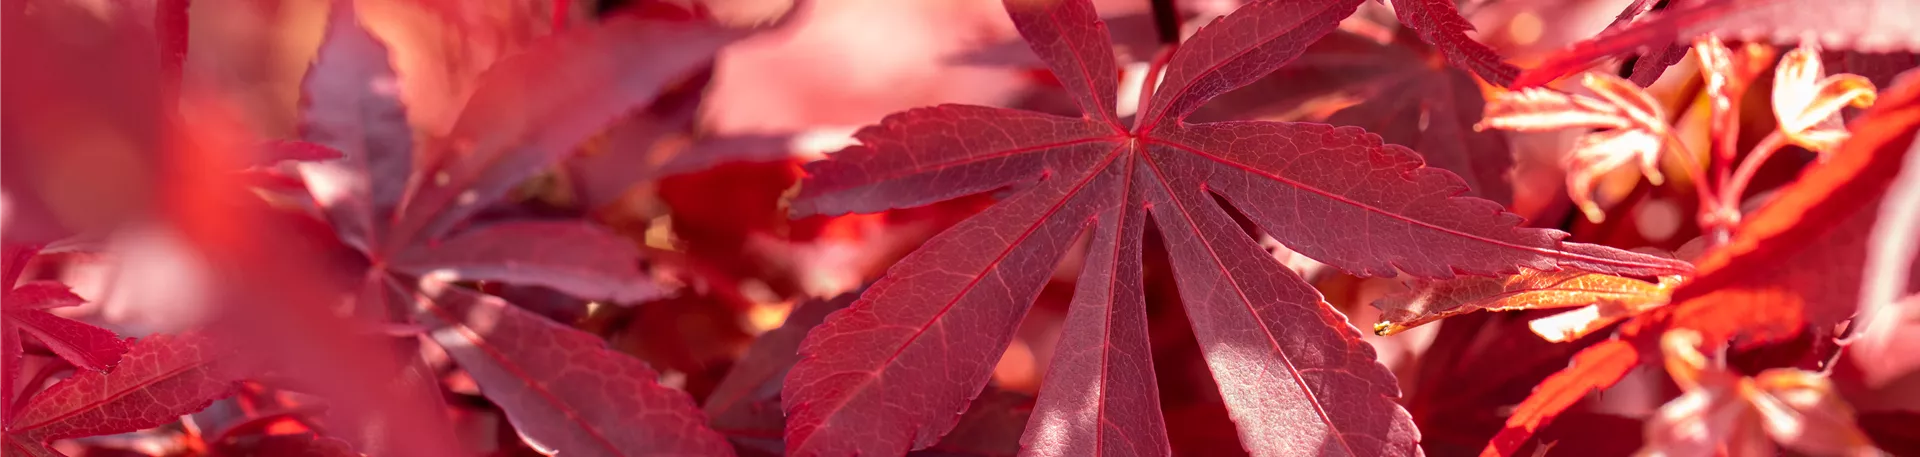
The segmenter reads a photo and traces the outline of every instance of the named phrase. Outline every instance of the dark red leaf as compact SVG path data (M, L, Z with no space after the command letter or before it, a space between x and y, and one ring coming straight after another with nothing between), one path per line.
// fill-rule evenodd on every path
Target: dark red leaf
M1386 143L1406 146L1420 153L1428 166L1450 170L1466 180L1472 195L1506 204L1512 200L1512 187L1507 175L1514 162L1505 134L1498 131L1476 131L1472 126L1481 120L1485 103L1478 84L1468 73L1454 68L1429 65L1427 47L1404 36L1387 45L1349 32L1337 31L1310 46L1302 57L1259 81L1212 102L1194 116L1211 120L1255 119L1280 115L1321 97L1336 95L1358 99L1358 103L1335 112L1324 120L1331 124L1357 126L1382 136Z
M60 455L44 445L56 439L130 432L173 422L231 393L239 368L208 339L197 335L169 335L161 334L139 340L134 344L122 363L111 372L81 372L38 395L19 412L8 429L7 452L23 452L29 455Z
M517 221L487 225L454 235L445 241L414 247L397 255L391 267L402 272L463 280L481 280L545 286L581 298L626 303L637 303L661 297L665 292L640 270L637 260L641 254L632 242L585 221Z
M1498 52L1468 36L1467 32L1475 28L1457 9L1455 0L1393 0L1394 9L1401 23L1417 31L1424 41L1438 48L1458 67L1468 69L1493 84L1503 86L1510 84L1520 71L1517 67L1504 62Z
M391 213L401 200L414 163L413 135L386 46L361 26L351 1L334 1L320 47L302 83L303 92L300 131L302 140L338 151L340 159L299 164L302 176L316 203L324 210L344 241L364 251L374 248L387 229Z
M41 310L54 308L74 306L84 303L84 299L72 293L68 286L52 281L35 281L17 285L5 295L6 302L3 307L8 310Z
M422 180L397 223L395 244L436 239L529 176L552 165L632 108L644 105L712 59L718 49L746 33L699 21L661 21L619 16L591 26L574 27L547 38L498 63L482 74L451 132L448 146L432 155L420 174Z
M1392 275L1399 271L1435 278L1574 267L1618 274L1649 275L1688 271L1686 263L1560 240L1562 232L1515 227L1521 221L1488 201L1466 197L1458 176L1425 167L1413 152L1355 128L1306 123L1238 122L1187 124L1184 117L1210 98L1245 85L1288 63L1357 8L1359 2L1256 1L1202 29L1172 56L1160 89L1130 130L1104 112L1069 118L1015 110L949 105L898 113L855 135L863 143L806 166L810 175L793 204L795 215L867 212L925 204L1012 186L1010 197L935 237L895 266L848 309L834 314L808 336L783 391L789 455L893 455L933 445L986 382L1015 329L1064 254L1090 223L1097 250L1114 250L1112 264L1098 253L1083 275L1077 309L1103 304L1116 308L1084 310L1106 330L1074 328L1066 334L1109 345L1091 367L1058 368L1070 381L1042 393L1040 414L1151 410L1153 396L1144 388L1145 354L1122 353L1138 344L1129 304L1140 299L1133 283L1135 228L1150 213L1170 248L1181 295L1244 441L1255 455L1321 454L1390 455L1417 453L1418 432L1397 404L1398 386L1357 332L1310 287L1260 248L1214 199L1222 196L1271 236L1309 257L1361 275ZM1037 51L1083 106L1105 106L1104 84L1072 79L1103 76L1082 68L1110 68L1111 53L1065 52L1104 38L1104 30L1085 0L1009 0L1006 6ZM1041 423L1025 439L1061 453L1107 439L1112 432L1078 423L1066 430ZM1115 417L1127 436L1156 440L1155 420ZM1055 395L1111 391L1095 406ZM1139 447L1102 447L1101 453L1162 452L1150 443Z
M704 410L710 416L715 427L724 431L742 431L765 432L770 436L777 436L784 427L785 420L778 403L783 379L800 358L798 348L808 332L825 320L830 313L844 309L860 296L859 290L827 300L811 300L798 305L787 317L782 326L761 335L735 363L731 370L708 397Z
M1021 446L1031 454L1045 456L1116 455L1162 456L1171 453L1154 375L1147 329L1148 317L1144 300L1142 250L1146 215L1140 195L1128 195L1126 203L1102 212L1096 221L1095 234L1051 364Z
M425 297L416 298L416 318L431 329L430 337L479 383L482 393L502 408L522 436L539 447L579 456L697 455L704 456L733 455L725 440L705 425L705 418L685 393L658 384L659 375L636 358L610 350L599 337L554 323L496 298L441 283L430 283Z

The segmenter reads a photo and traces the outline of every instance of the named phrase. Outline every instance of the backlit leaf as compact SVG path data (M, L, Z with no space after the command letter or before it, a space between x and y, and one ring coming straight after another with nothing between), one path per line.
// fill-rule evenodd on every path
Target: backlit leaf
M1270 0L1251 3L1201 29L1170 57L1164 79L1129 129L1111 113L1089 111L1074 119L1008 109L950 105L901 112L855 134L860 143L812 164L793 205L795 215L837 214L911 207L1012 186L1011 196L942 233L897 264L846 310L835 313L808 336L783 391L788 455L894 455L930 446L953 427L953 418L986 383L1019 322L1064 254L1091 224L1096 248L1116 252L1092 254L1074 304L1083 318L1077 326L1105 325L1108 330L1068 329L1063 357L1094 366L1055 367L1068 385L1049 379L1025 441L1049 452L1072 452L1112 439L1116 430L1082 424L1058 427L1060 417L1100 414L1085 398L1052 398L1062 394L1108 393L1096 401L1112 412L1152 410L1143 354L1134 354L1133 285L1099 283L1125 280L1137 240L1128 224L1151 217L1165 240L1188 314L1248 451L1256 455L1400 455L1417 453L1418 432L1395 401L1398 385L1343 317L1325 305L1318 293L1261 249L1215 199L1220 196L1265 232L1302 255L1356 274L1381 277L1403 271L1428 279L1579 267L1614 274L1670 274L1688 270L1684 262L1559 241L1561 232L1522 228L1495 203L1465 196L1458 176L1423 166L1416 154L1357 128L1310 123L1234 122L1189 125L1184 118L1209 99L1248 84L1283 66L1356 9L1359 1ZM1112 78L1113 55L1086 44L1107 39L1085 0L1009 0L1008 11L1033 46L1084 107L1105 107L1104 83L1074 79ZM1158 437L1152 419L1114 417L1127 437ZM1099 448L1108 453L1161 452L1155 444ZM1101 360L1079 353L1105 341Z
M1502 278L1473 277L1442 281L1417 281L1413 290L1388 296L1373 303L1384 312L1375 328L1377 334L1388 335L1443 318L1479 310L1506 311L1541 309L1581 308L1565 315L1592 314L1592 319L1586 319L1581 328L1589 330L1623 319L1638 311L1665 304L1672 286L1678 283L1678 277L1665 277L1657 284L1631 278L1570 270L1550 272L1527 271ZM1585 332L1573 334L1541 334L1550 340L1560 342L1577 339Z
M1664 112L1654 100L1631 82L1605 74L1587 73L1582 81L1583 85L1596 94L1597 98L1540 88L1525 88L1501 94L1492 101L1479 127L1530 131L1572 128L1606 128L1610 130L1588 134L1577 141L1573 149L1563 160L1567 173L1569 195L1592 222L1602 222L1606 214L1591 197L1594 184L1599 177L1629 163L1637 163L1642 173L1654 184L1664 182L1658 164L1665 140L1669 135Z
M1772 99L1774 112L1780 123L1780 131L1795 144L1817 152L1828 153L1838 147L1849 135L1841 119L1841 109L1850 106L1863 108L1872 105L1876 96L1874 84L1863 76L1849 74L1825 75L1817 47L1806 45L1785 54L1777 68Z

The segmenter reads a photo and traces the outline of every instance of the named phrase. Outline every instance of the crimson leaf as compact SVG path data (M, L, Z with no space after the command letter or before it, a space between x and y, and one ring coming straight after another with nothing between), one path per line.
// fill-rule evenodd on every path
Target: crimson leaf
M691 455L733 455L724 438L705 426L705 418L685 393L658 384L658 374L638 360L610 349L598 336L566 327L492 297L442 283L416 301L416 315L431 331L430 336L479 382L483 393L507 412L507 416L528 442L569 455L590 456Z
M1454 0L1393 0L1395 11L1401 23L1417 31L1423 40L1439 48L1458 67L1469 69L1491 83L1504 86L1510 84L1519 73L1519 68L1502 61L1501 56L1491 48L1468 37L1465 33L1475 28L1458 12Z
M1201 29L1172 56L1158 90L1128 129L1114 113L1117 71L1105 29L1086 0L1008 0L1012 20L1086 114L1081 119L977 106L946 105L897 113L855 135L863 143L806 166L809 175L793 205L796 216L874 211L919 205L1011 186L1020 189L1005 200L935 237L896 265L849 309L835 314L806 338L783 392L789 455L894 455L931 445L954 426L953 418L984 385L1015 328L1064 253L1088 225L1094 225L1093 257L1081 277L1076 305L1130 308L1086 312L1061 349L1062 365L1095 364L1067 369L1033 414L1084 421L1065 428L1035 424L1026 438L1040 454L1079 451L1162 453L1166 430L1149 418L1156 409L1144 355L1124 349L1143 347L1138 277L1144 221L1150 213L1165 239L1192 323L1245 442L1256 455L1315 453L1378 455L1417 453L1418 432L1398 404L1396 382L1344 318L1323 304L1317 292L1266 254L1214 200L1219 195L1290 249L1359 275L1393 275L1397 270L1434 278L1570 267L1637 276L1686 271L1686 263L1561 241L1560 231L1518 228L1519 219L1486 200L1457 196L1466 189L1452 173L1425 167L1414 153L1357 128L1310 123L1236 122L1189 124L1183 120L1208 99L1255 81L1290 61L1356 9L1360 1L1273 0L1253 2ZM1142 446L1101 447L1117 430ZM1095 403L1058 398L1062 392L1098 398ZM1123 423L1124 431L1093 425Z
M1392 43L1384 44L1353 33L1337 31L1311 45L1300 58L1263 79L1213 101L1193 116L1210 120L1251 119L1281 114L1298 108L1320 96L1336 95L1358 99L1358 103L1335 112L1324 120L1335 125L1352 125L1383 136L1385 142L1409 147L1419 152L1427 165L1451 171L1465 179L1472 195L1509 204L1512 191L1507 175L1514 162L1504 133L1496 131L1475 131L1472 126L1483 116L1484 103L1478 83L1466 71L1435 63L1433 51L1403 28Z
M213 401L229 394L237 377L235 369L207 338L195 335L166 335L162 334L135 341L121 364L110 372L81 372L34 397L7 428L7 455L58 456L46 443L56 439L130 432L177 421L180 416L198 411Z
M391 90L393 73L384 46L360 27L348 1L337 1L317 60L306 76L302 130L308 140L340 150L346 158L306 167L309 189L342 240L368 258L356 304L360 316L380 316L392 311L434 311L410 313L441 330L434 335L531 441L573 454L596 455L713 449L702 420L691 420L647 367L590 343L593 337L537 317L493 297L458 289L423 292L414 285L443 276L547 286L586 298L636 302L658 294L637 266L639 251L615 234L576 223L510 222L447 234L523 179L552 165L623 111L648 102L728 42L746 33L707 22L625 17L557 32L484 72L450 136L426 142L428 153L416 154L404 112ZM617 371L587 380L564 366ZM571 351L579 360L542 358L558 350ZM632 383L641 390L619 391L605 380ZM564 386L564 396L547 395L547 383ZM526 366L544 367L533 372L515 371ZM629 426L652 433L627 434Z
M114 366L128 349L126 343L111 331L49 313L47 309L79 305L85 301L70 291L67 286L51 281L18 282L27 261L33 258L40 248L32 246L6 245L4 254L5 262L3 283L9 287L4 293L4 304L0 309L5 321L0 323L0 332L6 340L5 350L0 356L6 358L5 383L9 395L18 370L21 354L22 335L29 335L53 352L77 367L100 372Z

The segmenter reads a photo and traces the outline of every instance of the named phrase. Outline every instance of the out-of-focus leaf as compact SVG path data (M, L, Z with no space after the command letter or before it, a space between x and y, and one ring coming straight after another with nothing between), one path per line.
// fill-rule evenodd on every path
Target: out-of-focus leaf
M828 314L845 308L853 303L861 291L854 291L826 300L811 300L796 306L781 326L758 337L734 365L732 369L708 397L704 410L712 419L713 426L723 431L760 431L775 435L784 429L784 418L779 406L779 393L786 375L800 358L798 348L808 332L825 320Z
M665 292L638 268L639 249L629 241L590 223L577 221L517 221L486 225L456 234L445 241L416 246L394 257L392 266L395 270L412 274L458 280L483 280L545 286L582 298L631 304L661 297Z
M1880 455L1854 421L1854 412L1837 396L1824 375L1791 369L1769 370L1751 378L1719 368L1709 367L1699 348L1700 334L1682 328L1664 334L1661 340L1668 372L1682 388L1683 395L1665 404L1646 425L1647 442L1641 453L1648 455L1708 455L1724 449L1731 455L1775 455L1775 441L1797 452L1812 455Z
M307 142L329 148L344 156L339 159L298 164L310 194L348 244L368 251L385 234L391 213L401 201L415 162L414 138L386 46L362 27L351 0L333 1L320 47L302 82L300 137Z
M429 156L418 186L398 222L394 244L438 238L527 177L553 164L633 107L642 106L713 58L715 51L747 33L701 21L675 21L620 17L592 26L575 27L541 41L485 71L449 135L451 140Z
M630 356L610 350L599 337L552 322L495 298L443 283L427 283L427 297L416 298L416 317L431 329L429 336L479 383L482 393L501 407L523 437L535 447L580 456L685 455L732 456L732 450L721 436L707 427L705 417L684 393L658 384L658 374Z

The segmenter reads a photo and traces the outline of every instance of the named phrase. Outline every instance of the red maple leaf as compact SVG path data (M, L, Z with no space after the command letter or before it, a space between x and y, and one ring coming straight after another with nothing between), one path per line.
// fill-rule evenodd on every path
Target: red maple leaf
M1534 394L1521 403L1482 455L1514 455L1530 436L1588 392L1610 387L1635 366L1660 363L1658 340L1667 329L1684 328L1699 332L1708 348L1734 341L1747 345L1788 340L1809 329L1827 329L1852 315L1859 303L1861 273L1870 244L1866 241L1882 197L1898 174L1920 123L1920 78L1911 78L1887 92L1853 129L1854 135L1827 161L1811 167L1766 206L1744 219L1730 242L1706 254L1699 262L1700 274L1675 289L1671 304L1623 324L1617 339L1582 350L1571 367L1549 377Z
M1024 440L1039 455L1164 454L1169 450L1149 362L1142 285L1142 242L1149 213L1165 240L1193 327L1248 449L1257 455L1316 453L1387 455L1417 453L1418 431L1395 401L1398 386L1346 319L1323 304L1320 294L1266 254L1215 200L1222 197L1270 235L1302 254L1361 276L1408 274L1435 278L1569 267L1620 274L1646 275L1686 271L1686 263L1562 241L1560 231L1518 228L1519 219L1486 200L1459 196L1466 187L1450 172L1424 167L1416 154L1357 128L1313 123L1243 122L1188 124L1183 120L1208 99L1255 81L1292 60L1356 9L1360 1L1255 1L1203 28L1171 56L1164 79L1129 128L1114 114L1117 72L1104 27L1088 1L1008 0L1012 20L1086 114L1080 119L979 106L946 105L897 113L855 135L863 143L808 166L809 176L793 205L796 216L869 212L914 206L1014 186L1013 195L934 238L894 267L847 310L836 313L807 337L783 391L789 455L895 455L934 444L985 383L1012 332L1061 257L1088 225L1094 225L1089 252L1061 341Z
M7 427L5 454L9 456L61 456L45 444L57 439L131 432L178 421L180 417L203 409L212 401L229 395L238 376L237 366L208 339L197 335L161 335L138 340L128 350L122 363L109 372L84 371L34 396Z
M1209 103L1190 118L1210 120L1250 119L1296 109L1311 98L1336 94L1360 101L1324 118L1328 124L1357 126L1382 136L1386 143L1406 146L1420 153L1427 165L1451 171L1465 179L1472 195L1507 204L1513 193L1507 175L1514 162L1504 132L1474 130L1473 125L1481 120L1485 103L1478 84L1468 72L1443 63L1436 52L1403 27L1388 44L1346 31L1335 31L1310 46L1300 58L1260 80Z
M1458 67L1468 69L1493 84L1504 86L1511 84L1520 71L1517 67L1504 62L1498 52L1466 35L1475 28L1456 8L1456 0L1393 0L1395 12L1402 24L1417 31L1421 39L1437 48Z
M639 268L639 250L631 242L586 221L512 221L465 228L474 216L526 178L559 162L578 145L633 107L642 106L708 62L720 47L747 34L706 21L629 16L569 28L502 60L480 76L475 90L448 136L427 143L418 154L385 45L361 27L348 1L335 2L323 42L304 82L301 139L340 151L342 159L299 165L314 201L342 240L369 260L356 306L361 316L411 315L433 331L431 335L478 382L483 393L500 406L530 444L572 455L595 456L659 452L709 455L729 453L722 438L704 425L704 418L685 394L659 385L654 372L639 361L607 349L599 337L548 321L496 298L443 283L451 281L494 281L543 286L586 299L635 304L664 294Z
M14 381L18 379L23 347L23 335L28 335L73 366L93 371L104 371L114 366L128 350L127 344L112 331L49 313L48 309L80 305L86 301L71 292L67 286L53 281L39 281L19 282L27 264L40 250L38 246L5 245L0 260L4 274L0 276L0 284L6 285L3 309L4 321L0 321L0 357L4 357L3 392L12 400ZM12 401L0 404L5 414L0 415L0 424L10 423Z

